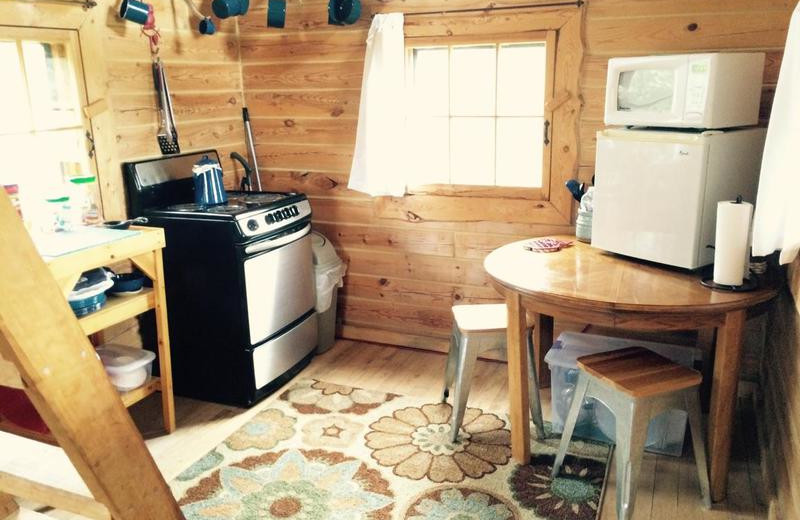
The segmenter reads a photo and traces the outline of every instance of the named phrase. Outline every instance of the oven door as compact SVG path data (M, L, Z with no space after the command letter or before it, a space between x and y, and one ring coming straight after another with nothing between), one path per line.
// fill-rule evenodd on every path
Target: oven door
M315 293L310 232L311 226L307 224L299 230L288 234L250 244L245 249L244 274L250 345L255 345L274 335L300 318L315 306Z

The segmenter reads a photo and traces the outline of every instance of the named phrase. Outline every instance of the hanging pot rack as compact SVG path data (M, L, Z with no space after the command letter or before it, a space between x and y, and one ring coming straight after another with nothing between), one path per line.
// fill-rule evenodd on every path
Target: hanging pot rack
M96 7L99 3L95 0L22 0L31 3L48 3L63 4L79 6L86 10Z
M538 3L523 5L475 8L443 10L405 13L403 17L456 14L465 13L477 13L527 9L562 7L569 7L573 6L579 8L585 4L585 0L566 1L545 3ZM375 14L371 16L374 18Z

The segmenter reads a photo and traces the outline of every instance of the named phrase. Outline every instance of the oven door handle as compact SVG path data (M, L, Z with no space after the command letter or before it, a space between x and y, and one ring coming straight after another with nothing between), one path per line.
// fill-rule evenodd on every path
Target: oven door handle
M293 233L269 240L265 240L255 244L245 247L245 254L254 254L278 248L288 244L308 234L311 229L311 224L307 224L305 227Z

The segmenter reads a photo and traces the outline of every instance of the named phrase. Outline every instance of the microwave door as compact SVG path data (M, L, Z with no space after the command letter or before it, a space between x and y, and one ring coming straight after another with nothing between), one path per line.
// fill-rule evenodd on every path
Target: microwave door
M613 59L609 62L606 96L605 123L611 125L655 126L682 126L683 111L687 73L687 60L685 56L666 56L664 57L653 57L633 58L620 61Z
M598 136L597 150L592 245L606 250L633 257L690 269L696 268L697 246L696 238L700 223L700 206L703 197L702 188L706 174L707 152L703 141L693 140L644 139L604 136Z

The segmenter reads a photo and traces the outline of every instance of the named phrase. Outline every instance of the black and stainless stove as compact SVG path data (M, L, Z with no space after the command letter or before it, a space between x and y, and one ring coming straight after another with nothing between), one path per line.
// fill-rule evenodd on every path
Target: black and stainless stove
M214 150L124 164L124 169L130 215L148 217L149 225L163 227L166 237L164 262L174 387L177 394L200 399L245 406L251 405L275 390L305 366L313 354L317 339L317 319L314 313L315 295L310 233L311 207L305 195L296 193L250 192L227 192L228 203L212 206L194 204L192 165L206 155L218 161Z

